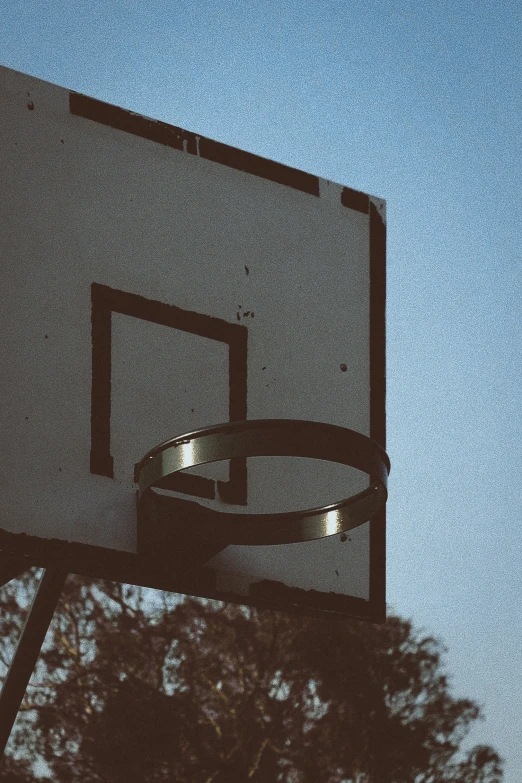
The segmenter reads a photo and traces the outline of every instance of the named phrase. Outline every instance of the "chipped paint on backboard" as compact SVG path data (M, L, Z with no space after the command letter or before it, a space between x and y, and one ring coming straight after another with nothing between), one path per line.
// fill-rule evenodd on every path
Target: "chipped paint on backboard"
M333 202L337 204L341 202L341 195L343 188L343 186L323 178L318 178L319 184L319 194L321 199L333 204Z
M386 223L386 201L370 195L369 198L370 202L375 206L384 224Z

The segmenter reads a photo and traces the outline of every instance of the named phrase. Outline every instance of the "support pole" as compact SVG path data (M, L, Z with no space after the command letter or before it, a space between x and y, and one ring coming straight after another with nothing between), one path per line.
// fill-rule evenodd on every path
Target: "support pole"
M56 568L46 568L27 617L10 666L0 697L0 758L2 757L28 684L67 577L67 573Z

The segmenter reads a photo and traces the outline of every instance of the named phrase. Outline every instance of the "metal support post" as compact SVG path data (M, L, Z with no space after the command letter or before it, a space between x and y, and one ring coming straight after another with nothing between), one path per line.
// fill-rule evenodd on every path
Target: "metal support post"
M2 757L23 698L67 577L67 573L56 568L47 568L44 573L35 596L27 617L19 640L0 696L0 757Z

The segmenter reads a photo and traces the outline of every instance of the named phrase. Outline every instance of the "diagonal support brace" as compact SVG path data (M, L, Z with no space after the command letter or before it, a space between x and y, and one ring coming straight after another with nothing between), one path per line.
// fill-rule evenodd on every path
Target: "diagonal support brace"
M42 577L27 617L10 666L0 697L0 757L2 757L28 684L66 580L67 572L54 568L46 568Z

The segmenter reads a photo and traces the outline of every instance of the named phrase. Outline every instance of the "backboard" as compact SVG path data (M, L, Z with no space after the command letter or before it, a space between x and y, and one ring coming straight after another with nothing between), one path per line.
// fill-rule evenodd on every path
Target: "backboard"
M173 436L223 422L250 419L301 419L347 427L385 445L385 226L382 200L5 68L0 68L0 153L3 182L0 197L0 258L2 267L1 432L0 549L37 565L59 564L71 572L288 611L385 619L385 511L352 530L315 541L263 546L228 545L196 569L183 568L183 549L174 537L163 540L153 528L138 530L135 468L146 452ZM234 513L272 513L322 505L367 488L368 476L355 468L296 457L237 457L180 472L165 493L176 498L186 525L202 506Z

